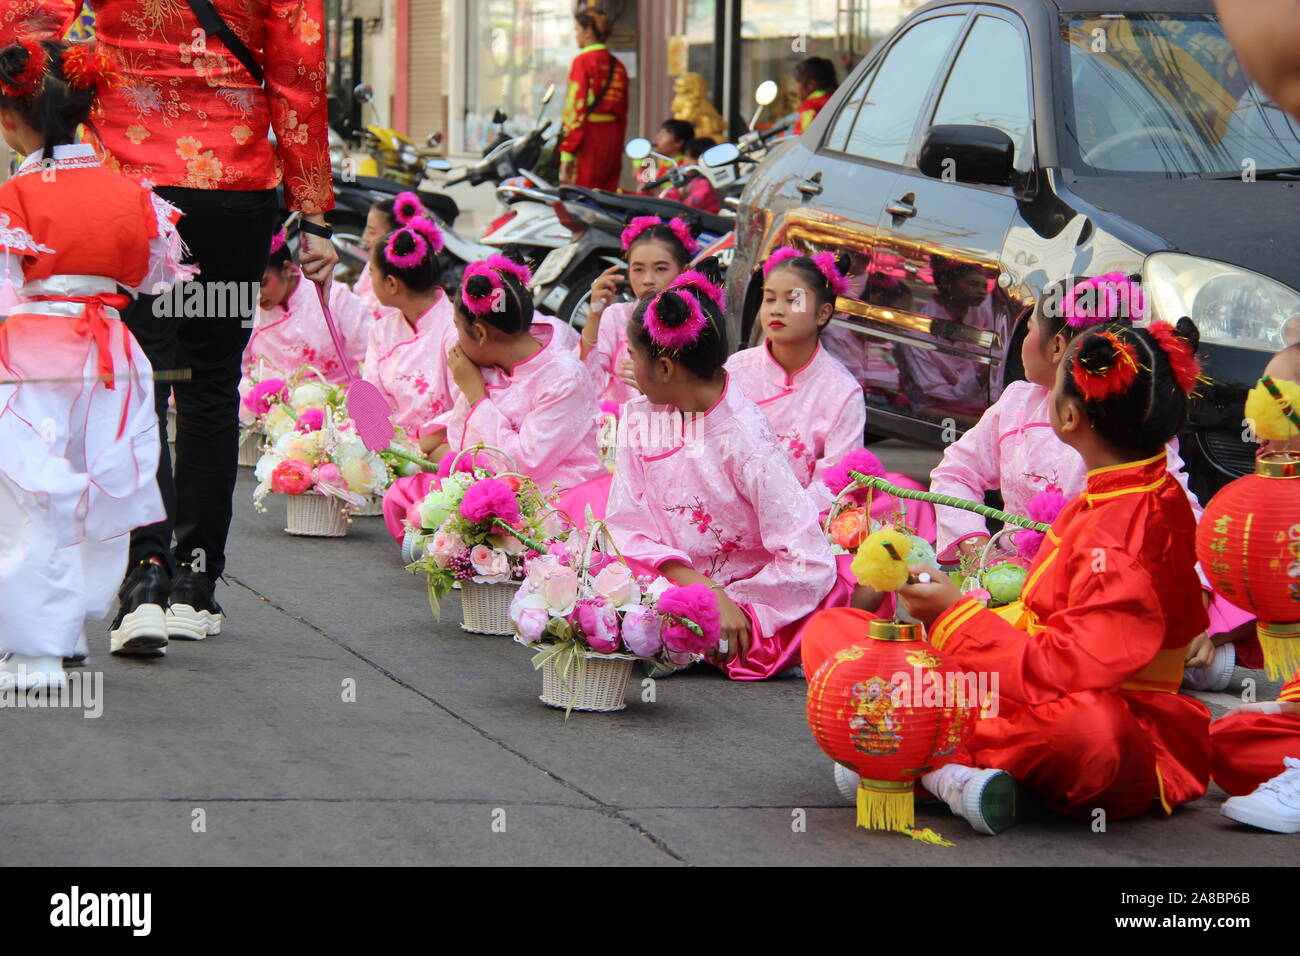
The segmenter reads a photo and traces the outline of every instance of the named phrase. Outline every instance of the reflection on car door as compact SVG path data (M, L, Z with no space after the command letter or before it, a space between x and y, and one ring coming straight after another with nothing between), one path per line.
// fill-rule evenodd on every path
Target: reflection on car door
M900 382L897 402L913 416L943 426L969 427L1000 394L1000 357L1010 338L1011 324L1021 310L999 286L1000 254L1018 204L1010 188L961 184L959 169L951 181L929 178L916 168L915 153L926 126L922 127L908 161L894 182L879 219L862 314L874 326L883 323L893 341ZM927 124L990 125L1006 131L1017 145L1017 168L1027 168L1031 150L1028 46L1020 27L1009 19L983 14L973 19Z
M842 103L802 181L796 186L804 197L801 205L786 212L786 242L809 251L829 250L846 253L850 259L851 288L846 297L853 307L864 308L864 290L874 253L876 226L880 211L892 193L929 90L951 52L967 14L963 11L920 19L894 41L885 56L852 82L856 84ZM864 385L870 403L876 395L886 401L898 392L898 376L889 342L863 338L857 313L840 314L822 335L822 342Z

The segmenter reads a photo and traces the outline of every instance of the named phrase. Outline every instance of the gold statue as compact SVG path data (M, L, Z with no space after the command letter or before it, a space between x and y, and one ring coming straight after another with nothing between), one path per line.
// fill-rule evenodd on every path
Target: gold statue
M690 121L694 125L696 137L707 137L719 142L723 140L727 124L707 97L707 87L704 79L699 73L687 72L676 77L674 84L674 97L671 104L671 111L674 119Z

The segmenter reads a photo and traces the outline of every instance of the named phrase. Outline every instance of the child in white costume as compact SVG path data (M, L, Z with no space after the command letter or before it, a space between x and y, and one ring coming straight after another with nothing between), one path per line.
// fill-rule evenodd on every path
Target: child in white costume
M106 616L126 567L130 530L165 517L155 477L159 452L151 366L117 313L130 299L118 289L155 292L194 273L179 262L185 251L175 227L180 211L100 162L91 146L74 143L76 127L85 120L104 68L91 49L78 45L26 40L0 51L0 122L6 142L28 158L12 179L0 187L0 313L8 316L0 326L0 689L61 686L64 679L62 660L75 654L87 618ZM49 116L57 128L40 128L41 118Z

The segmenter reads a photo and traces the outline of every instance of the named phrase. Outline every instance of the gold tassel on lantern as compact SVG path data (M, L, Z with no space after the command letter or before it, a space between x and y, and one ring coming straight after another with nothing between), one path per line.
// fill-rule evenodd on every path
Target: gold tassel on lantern
M857 826L865 829L884 830L907 834L917 841L935 845L950 846L955 845L931 829L916 829L913 825L915 821L913 785L909 783L861 779L857 793Z
M1268 675L1272 680L1286 680L1300 670L1300 624L1278 624L1259 621L1256 628Z

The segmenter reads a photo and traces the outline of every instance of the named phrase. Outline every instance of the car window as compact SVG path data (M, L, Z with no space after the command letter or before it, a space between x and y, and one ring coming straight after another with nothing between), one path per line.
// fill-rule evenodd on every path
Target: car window
M925 20L912 27L893 44L875 74L864 102L858 111L843 151L850 154L899 165L904 161L915 123L937 72L951 45L964 18L964 13Z
M868 89L878 70L872 68L865 73L855 86L852 92L846 99L834 121L824 143L826 147L838 151L843 151L850 131L865 98Z
M1026 148L1031 116L1025 45L1020 32L1008 21L988 16L978 16L966 39L949 75L932 121L933 125L950 124L977 125L997 128L1007 134L1015 145L1015 166L1022 171L1027 168Z

